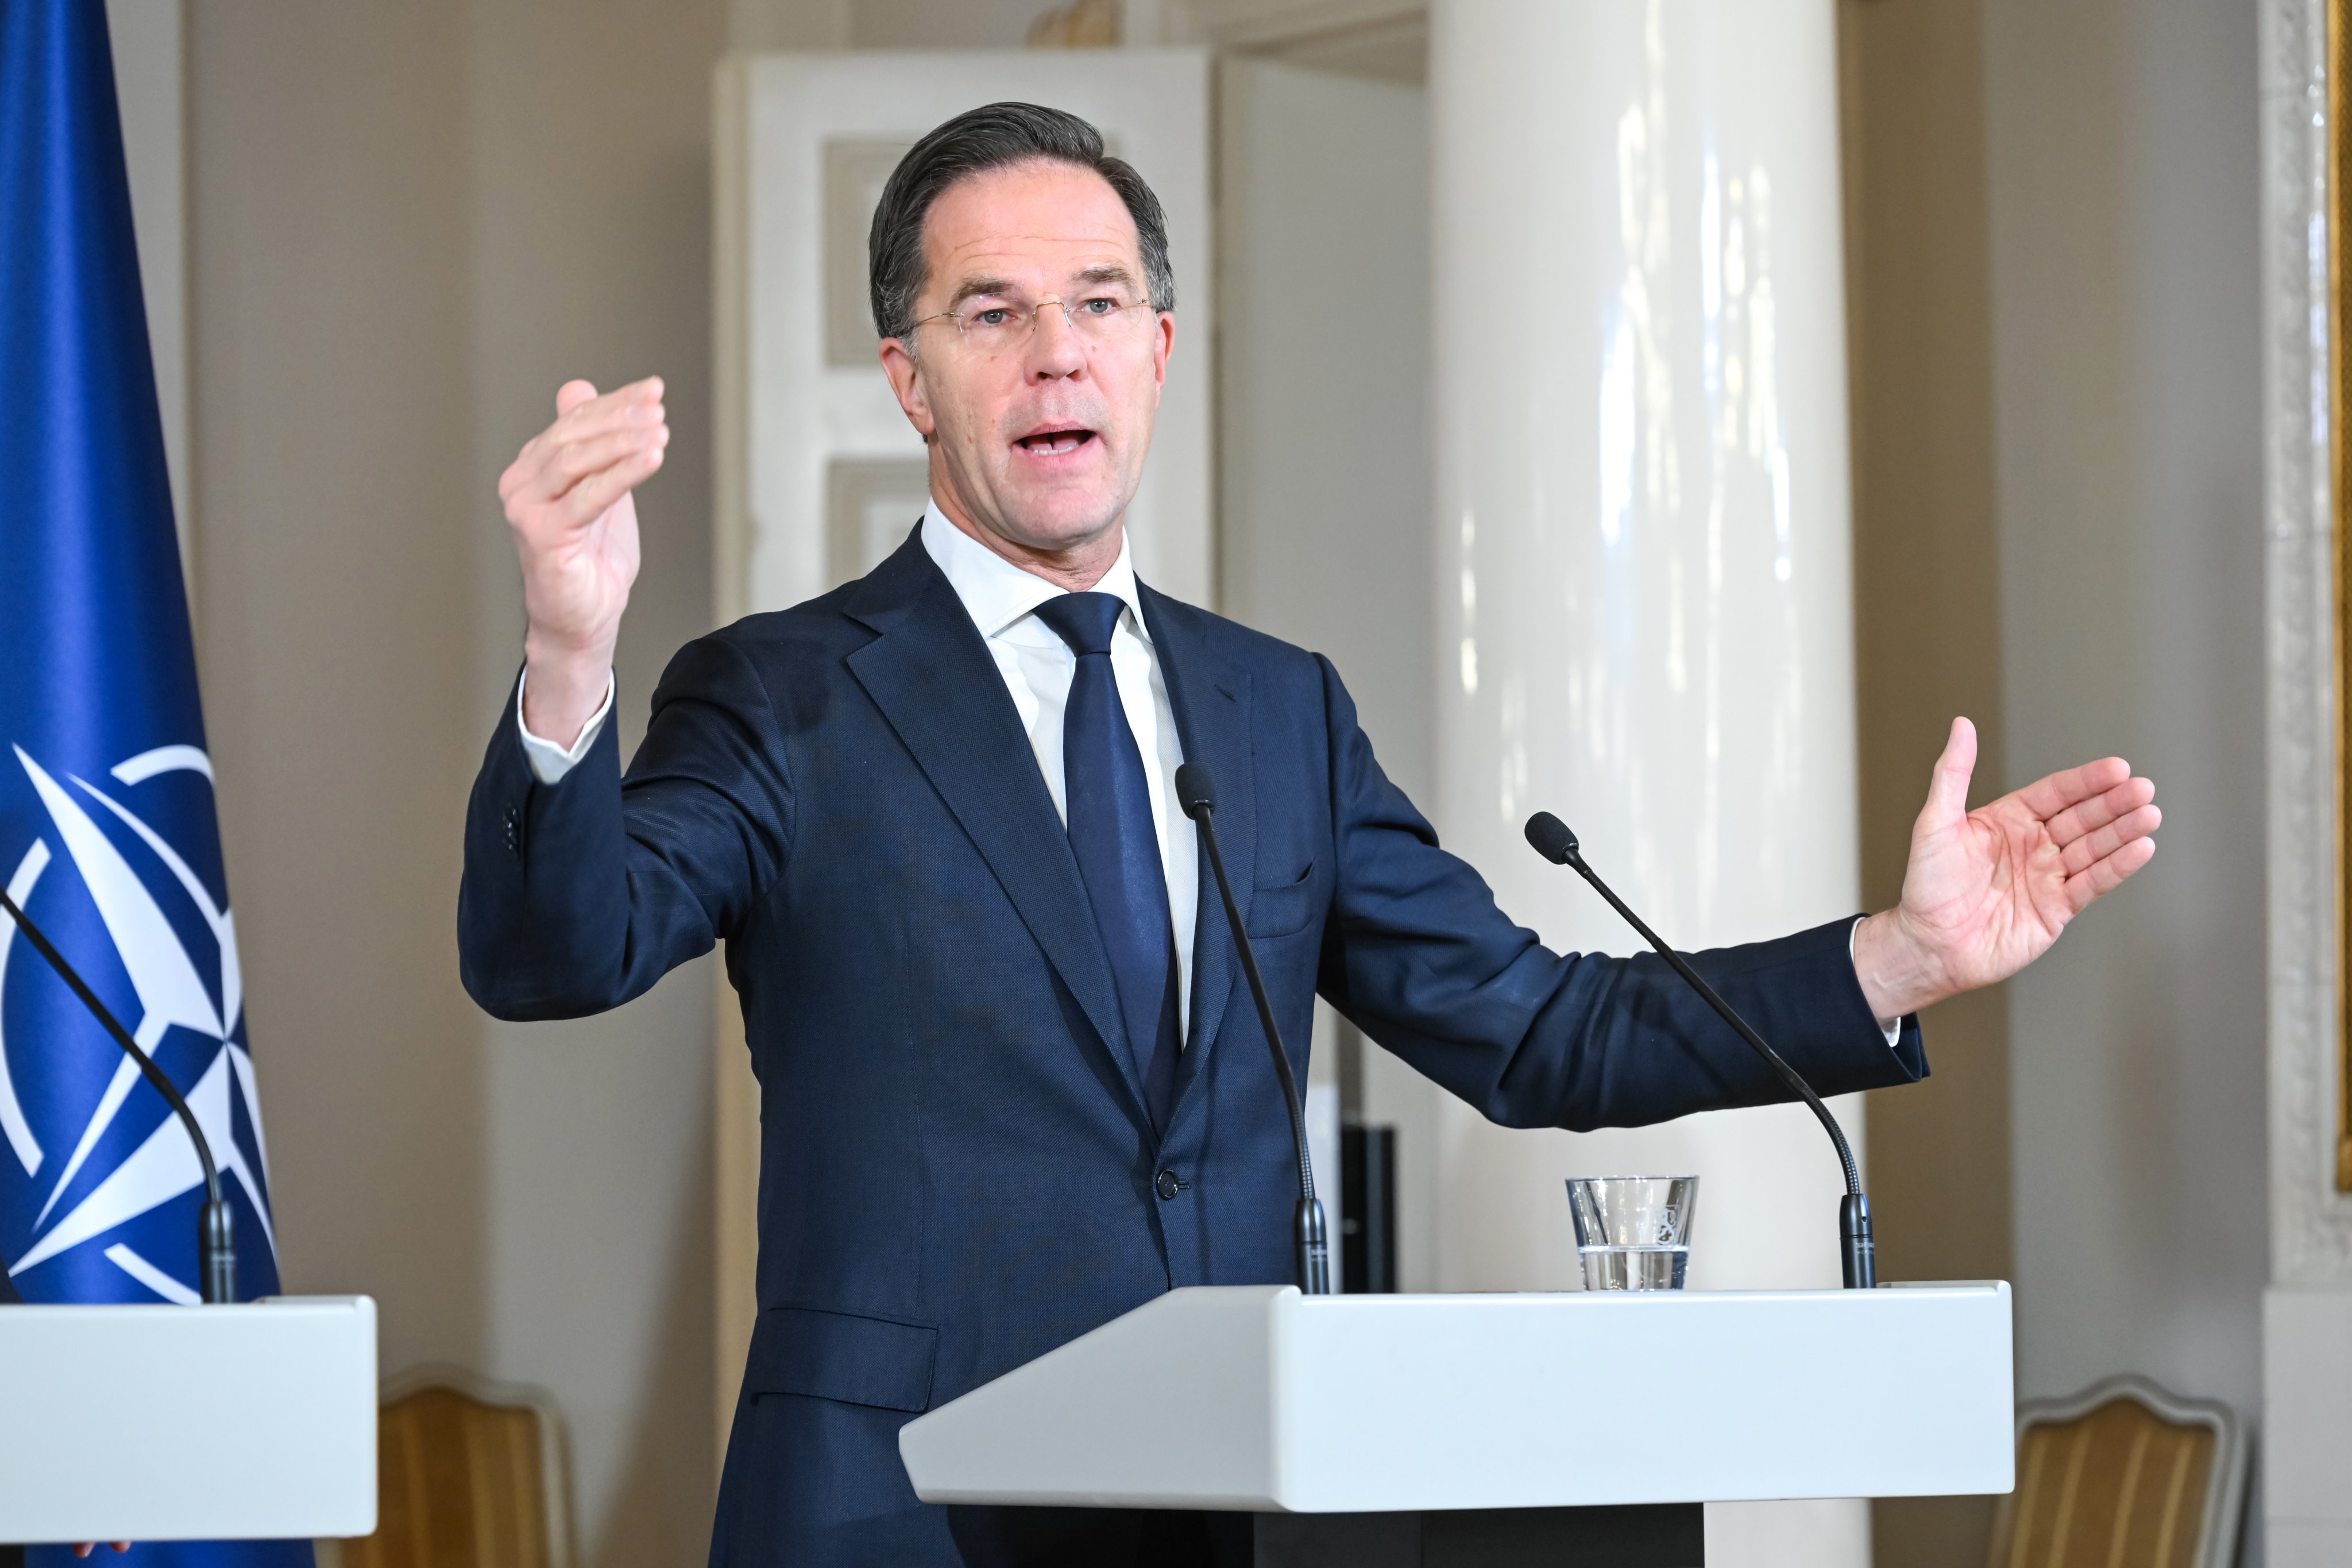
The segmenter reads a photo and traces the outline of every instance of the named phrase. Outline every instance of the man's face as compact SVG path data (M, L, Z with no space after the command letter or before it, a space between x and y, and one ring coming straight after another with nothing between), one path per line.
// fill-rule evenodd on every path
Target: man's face
M885 340L882 359L904 411L930 444L930 484L943 509L1025 550L1056 552L1083 547L1118 525L1139 482L1172 342L1173 315L1150 310L1137 229L1118 193L1093 170L1038 160L965 177L934 201L924 226L927 277L908 338ZM975 328L1015 320L1034 310L1034 331L990 347L985 333L938 317L952 311Z

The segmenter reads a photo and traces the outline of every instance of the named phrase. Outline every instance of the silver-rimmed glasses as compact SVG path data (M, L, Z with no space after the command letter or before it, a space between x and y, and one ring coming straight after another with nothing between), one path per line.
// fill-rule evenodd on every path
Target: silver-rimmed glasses
M997 300L975 301L958 310L942 312L917 321L915 327L946 321L954 323L965 346L984 354L996 354L1026 344L1046 306L1060 309L1070 329L1089 346L1129 340L1157 315L1148 301L1131 301L1116 295L1099 294L1074 301L1050 298L1033 304Z

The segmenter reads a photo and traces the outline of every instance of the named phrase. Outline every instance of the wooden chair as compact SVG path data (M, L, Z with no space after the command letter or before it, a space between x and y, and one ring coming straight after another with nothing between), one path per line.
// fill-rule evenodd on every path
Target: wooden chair
M495 1383L454 1367L427 1365L386 1381L380 1396L378 1529L373 1536L340 1542L340 1568L573 1568L568 1462L562 1420L550 1395L535 1388Z
M2247 1471L2247 1447L2237 1416L2223 1404L2178 1398L2141 1377L2107 1378L2068 1398L2020 1404L2016 1490L1998 1506L1989 1568L2231 1568L2235 1560Z

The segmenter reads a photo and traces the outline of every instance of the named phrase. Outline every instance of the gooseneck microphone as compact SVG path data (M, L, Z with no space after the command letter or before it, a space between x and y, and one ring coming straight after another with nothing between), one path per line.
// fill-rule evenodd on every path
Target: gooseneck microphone
M1299 1196L1293 1216L1295 1281L1306 1295L1331 1294L1328 1237L1324 1212L1317 1197L1301 1098L1255 959L1231 889L1213 820L1216 799L1213 783L1205 767L1189 762L1177 769L1175 785L1181 810L1198 825L1237 950L1273 1058L1289 1114L1297 1168Z
M0 889L0 906L164 1100L184 1127L200 1160L206 1195L200 1210L198 1245L203 1301L208 1305L236 1301L236 1254L233 1215L225 1200L217 1168L207 1140L179 1089L136 1041L5 889Z
M1740 1037L1811 1110L1832 1140L1842 1165L1847 1190L1840 1207L1843 1284L1846 1289L1870 1289L1875 1286L1874 1247L1868 1201L1861 1184L1857 1163L1840 1125L1810 1085L1676 952L1655 933L1584 861L1576 835L1553 814L1539 811L1528 819L1524 829L1528 844L1548 860L1574 868Z

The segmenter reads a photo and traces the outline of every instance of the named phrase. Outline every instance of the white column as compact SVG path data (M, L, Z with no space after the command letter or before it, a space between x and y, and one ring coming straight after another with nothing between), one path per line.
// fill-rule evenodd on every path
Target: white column
M1440 659L1436 816L1444 841L1489 877L1505 908L1556 948L1631 952L1639 942L1579 879L1527 849L1521 826L1532 810L1552 809L1580 833L1588 858L1667 939L1686 949L1771 937L1858 910L1847 430L1834 41L1832 0L1435 0L1431 38ZM1570 1174L1697 1172L1703 1178L1693 1260L1694 1287L1836 1286L1837 1167L1827 1142L1801 1107L1712 1114L1651 1130L1581 1135L1503 1131L1450 1101L1441 1113L1439 1280L1443 1289L1574 1288L1576 1268L1561 1181ZM1867 1563L1866 1510L1838 1503L1760 1505L1710 1516L1710 1563ZM1860 1105L1835 1106L1859 1143Z

